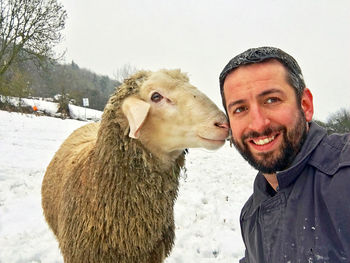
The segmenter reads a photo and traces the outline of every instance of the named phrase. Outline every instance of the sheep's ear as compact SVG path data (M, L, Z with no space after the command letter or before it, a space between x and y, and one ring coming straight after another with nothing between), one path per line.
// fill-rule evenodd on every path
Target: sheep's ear
M122 107L122 110L124 114L125 114L127 118L129 123L130 129L129 137L137 139L139 136L139 131L143 124L147 116L150 106L147 102L144 102L144 101L134 97L129 97L124 100Z

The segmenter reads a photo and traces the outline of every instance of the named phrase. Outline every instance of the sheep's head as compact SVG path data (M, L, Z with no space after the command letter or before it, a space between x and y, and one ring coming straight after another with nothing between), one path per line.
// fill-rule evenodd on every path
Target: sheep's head
M185 148L192 148L201 147L212 150L221 147L224 143L228 135L228 126L226 117L210 99L189 83L188 77L178 70L162 70L154 73L150 73L146 80L142 82L139 88L139 92L129 96L123 101L122 109L128 120L130 129L129 136L138 140L154 154L159 156L170 155L178 156Z

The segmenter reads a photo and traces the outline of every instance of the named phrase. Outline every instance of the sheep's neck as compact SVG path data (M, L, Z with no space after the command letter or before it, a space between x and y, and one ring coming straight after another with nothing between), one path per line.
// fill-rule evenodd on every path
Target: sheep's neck
M155 234L164 229L164 225L170 228L173 223L173 207L177 195L178 189L180 170L184 163L184 154L181 154L171 168L167 169L161 168L161 162L148 151L146 151L139 142L132 140L127 143L121 143L106 136L98 139L92 157L95 164L91 177L86 180L91 190L87 197L93 208L91 212L95 215L96 221L91 224L106 229L108 237L118 237L118 240L125 240L117 244L122 249L129 244L127 241L135 230L138 234L138 238L134 240L138 244L150 240L157 240L159 236L149 236Z
M122 130L119 125L115 126L111 130L111 127L104 127L103 122L101 125L97 141L95 147L95 157L98 164L101 164L101 168L106 167L115 170L123 166L134 166L135 169L141 170L145 170L146 174L154 170L158 172L164 171L165 172L172 172L174 168L183 166L183 161L178 162L178 159L183 160L182 151L174 151L170 153L163 153L159 151L154 147L155 151L150 151L145 148L140 141L130 138L127 132Z
M170 152L167 152L163 151L156 146L148 145L145 143L147 149L151 149L148 151L159 160L161 164L162 162L162 166L166 168L167 169L171 168L179 157L183 152L185 150L174 150Z

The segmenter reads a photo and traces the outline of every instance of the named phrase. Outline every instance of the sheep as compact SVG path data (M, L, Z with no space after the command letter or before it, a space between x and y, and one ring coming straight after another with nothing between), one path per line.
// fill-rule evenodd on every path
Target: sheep
M57 238L65 262L115 262L124 263L145 262L160 263L169 255L174 242L175 233L173 208L177 195L180 172L184 167L186 149L198 147L214 150L222 146L228 135L227 119L222 111L200 91L190 84L187 75L179 70L164 70L155 72L140 71L124 81L110 98L104 110L100 123L90 123L74 131L63 143L51 161L45 173L42 185L42 205L46 221Z

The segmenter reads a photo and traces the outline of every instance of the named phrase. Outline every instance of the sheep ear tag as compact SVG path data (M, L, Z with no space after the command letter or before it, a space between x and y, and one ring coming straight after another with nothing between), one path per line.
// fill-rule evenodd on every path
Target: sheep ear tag
M122 107L122 111L126 116L127 117L130 129L129 137L137 139L139 136L139 132L147 116L149 111L150 105L142 100L133 97L129 97L124 100Z

